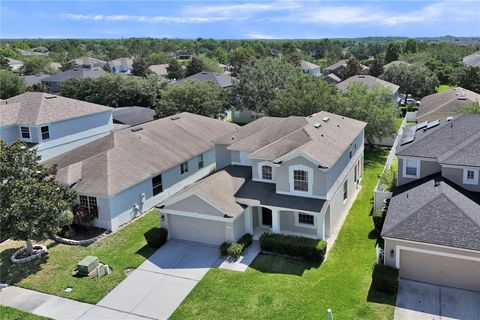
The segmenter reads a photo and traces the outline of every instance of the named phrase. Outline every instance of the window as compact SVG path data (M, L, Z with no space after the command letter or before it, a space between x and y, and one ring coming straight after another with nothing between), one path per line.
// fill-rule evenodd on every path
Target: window
M418 178L419 176L419 161L414 159L404 159L404 176L407 177L411 177Z
M265 166L262 166L262 179L265 180L272 180L273 178L272 167L267 165L263 165Z
M198 169L200 169L204 167L204 161L203 154L201 154L198 159ZM188 167L187 170L188 172Z
M349 157L351 160L352 156L352 150L350 150L349 153Z
M49 139L50 135L49 137L49 127L47 126L42 126L41 129L42 140L46 140Z
M344 201L347 200L348 196L348 183L347 179L344 183L343 188L344 194L343 192L343 197Z
M308 173L307 171L299 170L294 170L293 173L294 186L294 190L301 191L308 191Z
M478 170L470 169L464 169L464 175L463 180L464 184L477 184L478 182Z
M80 205L87 209L89 213L90 213L94 212L97 213L97 201L96 197L87 196L81 195L79 195L79 199Z
M24 139L30 139L30 131L29 127L21 127L21 137Z
M163 191L162 176L161 174L153 178L152 179L152 184L153 194L154 196L162 192Z
M180 169L182 175L188 172L188 162L185 162L181 164Z
M313 227L314 223L314 216L312 215L299 213L298 216L298 220L299 224L303 224L312 225Z

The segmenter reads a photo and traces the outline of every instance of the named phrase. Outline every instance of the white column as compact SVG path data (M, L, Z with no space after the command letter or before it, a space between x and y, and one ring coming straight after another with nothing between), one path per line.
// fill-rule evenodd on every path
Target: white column
M280 214L278 209L272 209L272 233L280 233Z
M245 232L248 233L253 234L253 220L252 207L247 207L245 210L244 217L245 215Z

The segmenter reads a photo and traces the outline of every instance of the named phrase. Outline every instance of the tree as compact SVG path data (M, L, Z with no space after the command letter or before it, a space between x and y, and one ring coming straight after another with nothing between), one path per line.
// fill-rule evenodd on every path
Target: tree
M459 113L480 114L480 103L479 101L475 101L459 111Z
M11 71L11 67L10 67L8 59L3 56L0 56L0 69L7 70Z
M61 64L60 70L63 71L67 71L73 69L75 65L75 62L72 60L68 60L70 61L67 61Z
M27 86L27 91L39 92L43 92L47 93L51 91L50 90L49 87L45 84L41 82L39 82L37 83L32 85L28 87Z
M415 39L409 38L405 44L404 53L412 53L412 54L417 52L417 42Z
M286 55L286 62L291 64L296 67L300 67L301 65L302 56L299 52L295 51L292 52Z
M205 65L202 60L197 57L192 57L191 61L188 64L186 68L186 77L205 71Z
M22 68L22 73L25 75L33 75L45 73L49 74L53 74L54 73L53 69L50 64L51 61L47 58L42 56L32 56L34 57L29 57L24 59L23 62L24 64Z
M402 51L402 47L400 43L396 42L390 42L387 46L387 47L384 60L386 64L390 63L390 62L398 60L400 55Z
M229 55L230 64L233 66L233 75L236 76L241 72L243 68L253 64L255 61L255 51L250 47L239 47L232 51Z
M480 93L480 67L473 67L469 66L471 67L465 67L459 70L456 79L457 84L465 89L467 89L473 91L477 93Z
M185 77L185 71L176 59L171 59L166 69L167 69L167 77L170 79L177 79L175 80L181 79Z
M16 51L9 47L0 46L0 56L11 58L15 58L17 55Z
M407 65L405 64L398 64L390 67L383 73L382 78L383 79L400 86L400 92L407 94L411 94L416 97L423 97L430 94L435 93L437 87L439 83L435 75L428 69L422 65L418 64Z
M189 112L210 117L215 118L224 113L229 107L229 101L227 91L211 82L206 82L190 80L181 84L168 86L162 90L161 98L154 107L160 117L168 116L182 112Z
M147 65L150 65L163 64L167 63L169 60L168 56L161 52L152 52L146 57L146 61Z
M219 62L223 64L227 64L228 62L228 57L227 53L224 48L220 47L215 49L214 56Z
M349 59L347 63L347 64L346 68L341 71L342 80L343 79L347 79L353 76L357 75L362 74L363 70L358 60L354 59Z
M383 67L384 65L382 60L380 59L374 59L369 69L369 75L376 77L379 77L383 72Z
M133 59L132 67L131 74L137 76L141 77L145 77L146 76L148 72L147 71L148 66L147 65L143 58L139 57Z
M7 70L0 70L0 99L7 99L14 96L25 92L26 88L26 84L23 78L19 76L11 71Z
M33 249L32 240L44 240L59 232L60 228L66 224L71 216L68 212L76 197L75 192L66 186L60 184L55 181L56 166L49 167L39 164L39 159L35 149L29 149L24 142L16 141L11 146L0 140L0 185L1 189L0 196L0 217L2 222L0 228L2 234L6 234L13 239L26 241L27 251L31 256Z

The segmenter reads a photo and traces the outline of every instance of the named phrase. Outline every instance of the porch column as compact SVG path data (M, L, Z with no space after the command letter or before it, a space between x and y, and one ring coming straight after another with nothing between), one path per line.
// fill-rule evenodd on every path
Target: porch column
M278 209L272 209L272 233L280 233L280 214Z
M244 217L245 215L245 232L253 235L253 220L252 207L247 207L245 210Z

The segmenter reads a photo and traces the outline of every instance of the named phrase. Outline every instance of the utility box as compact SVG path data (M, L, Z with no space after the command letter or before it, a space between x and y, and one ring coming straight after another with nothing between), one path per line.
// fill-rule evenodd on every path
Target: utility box
M92 271L99 265L99 261L98 257L94 256L88 256L83 259L77 264L77 270L80 275L89 275L91 271Z

